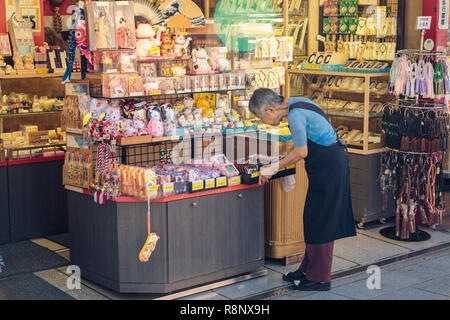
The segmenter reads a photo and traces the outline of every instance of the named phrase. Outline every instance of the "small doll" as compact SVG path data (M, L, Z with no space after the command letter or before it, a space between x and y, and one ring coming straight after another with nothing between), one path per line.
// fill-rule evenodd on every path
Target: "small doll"
M161 114L160 110L158 106L153 106L148 109L147 114L148 123L147 127L147 131L154 137L159 138L157 137L162 137L164 134L163 122L161 120Z
M109 28L106 22L105 23L106 16L104 12L102 11L97 21L96 20L94 31L95 29L96 47L97 49L104 48L108 48L108 44L107 39L109 32Z
M33 57L31 53L29 53L24 56L24 69L29 70L33 70L34 68L34 61Z
M18 51L15 51L13 57L14 64L14 68L17 70L23 70L24 68L23 62Z
M174 108L169 104L168 103L161 106L162 116L164 123L164 132L165 136L175 136L177 132L176 119L176 112Z
M161 56L171 56L173 52L173 46L174 46L172 37L169 35L163 32L161 35L161 41L160 52Z
M130 36L131 34L127 21L124 17L121 17L119 21L119 25L117 29L117 40L118 48L128 48L133 45L132 44L130 40Z

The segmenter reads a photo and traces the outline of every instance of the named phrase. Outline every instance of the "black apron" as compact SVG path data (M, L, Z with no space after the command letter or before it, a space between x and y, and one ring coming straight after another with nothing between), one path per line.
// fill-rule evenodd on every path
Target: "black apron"
M349 167L346 146L339 141L330 146L322 146L307 139L308 156L305 159L305 167L308 177L309 183L303 217L305 242L309 244L321 244L347 237L355 236L356 232L351 201ZM317 106L313 104L305 102L299 102L289 106L289 111L296 108L309 110L318 113L328 120L323 111Z

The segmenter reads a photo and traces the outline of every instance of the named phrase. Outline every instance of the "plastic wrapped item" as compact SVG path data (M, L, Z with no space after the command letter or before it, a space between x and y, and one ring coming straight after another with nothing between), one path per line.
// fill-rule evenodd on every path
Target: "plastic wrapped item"
M200 78L200 86L202 91L208 91L210 90L209 79L209 75L201 75Z
M86 3L87 9L89 41L89 49L92 51L102 49L117 49L116 40L116 34L115 30L113 2L99 1Z
M296 182L294 176L295 175L290 175L281 178L281 181L283 192L288 192L292 191L295 187Z
M148 119L147 131L154 137L158 138L163 136L164 134L164 129L162 119L161 112L159 107L154 105L155 106L149 106L148 110L147 111L147 121Z
M142 96L145 94L143 85L142 80L143 79L139 76L129 76L128 81L128 87L129 95L130 97L135 96Z
M135 24L134 11L134 1L114 1L114 11L116 31L117 47L120 48L135 48L136 46Z
M152 77L157 77L157 66L155 62L140 62L138 66L138 69L139 75L145 79L154 78Z
M201 82L201 76L199 75L195 76L191 76L191 88L192 92L200 92L202 91Z
M145 79L144 86L143 84L144 88L145 95L159 95L163 93L162 88L163 90L163 84L164 78L148 78L150 79Z
M135 52L133 51L122 51L119 56L118 63L118 68L121 73L133 73L137 71L137 57Z
M164 135L167 136L176 136L177 134L177 126L176 111L172 106L172 105L167 103L160 106L161 109L162 117L164 124Z
M115 98L124 97L128 97L128 75L118 74L113 74L109 75L103 75L102 82L102 93L104 97Z
M186 91L186 83L188 79L187 77L178 77L176 78L175 79L175 89L176 93L185 93Z
M174 94L175 92L175 79L173 78L166 78L162 80L161 85L161 91L165 94Z
M119 52L115 51L94 51L93 54L94 68L94 72L109 73L117 73L119 69L118 67L119 57Z

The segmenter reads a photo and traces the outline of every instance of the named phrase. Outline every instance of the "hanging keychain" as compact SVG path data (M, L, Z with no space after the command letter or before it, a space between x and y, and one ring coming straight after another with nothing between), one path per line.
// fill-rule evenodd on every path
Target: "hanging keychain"
M150 220L150 189L150 185L146 185L147 191L147 203L148 207L147 214L147 230L148 236L146 240L144 245L139 254L139 261L144 262L148 262L149 259L152 253L155 249L157 241L161 238L155 233L151 233Z

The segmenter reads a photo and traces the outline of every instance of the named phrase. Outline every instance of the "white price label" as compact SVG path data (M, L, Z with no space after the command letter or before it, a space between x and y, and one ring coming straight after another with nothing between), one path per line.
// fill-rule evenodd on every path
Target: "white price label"
M417 21L416 30L429 30L431 27L432 16L419 16L418 18L417 16Z
M326 38L324 36L318 35L317 38L318 41L325 42L326 40Z

